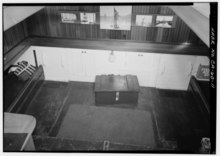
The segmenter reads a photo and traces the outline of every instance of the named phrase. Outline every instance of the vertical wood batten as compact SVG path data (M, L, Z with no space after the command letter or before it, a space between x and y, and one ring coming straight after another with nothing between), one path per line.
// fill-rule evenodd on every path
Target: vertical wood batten
M51 33L43 32L45 33L38 32L33 30L30 34L33 35L37 35L48 34L47 36L68 38L79 39L115 39L144 41L157 42L163 42L176 43L186 41L191 41L189 38L189 33L191 33L190 29L185 25L183 25L181 20L177 16L175 28L164 28L160 29L153 27L149 27L145 28L145 27L136 26L135 23L136 15L141 14L149 14L154 15L158 14L169 15L174 15L174 13L171 9L166 6L155 6L137 5L133 5L132 10L131 31L123 30L110 30L100 29L100 21L99 17L100 15L99 10L100 12L99 6L74 6L52 7L46 7L46 15L48 19L48 22L45 22L51 30L47 30ZM61 9L63 11L71 11L92 12L96 13L97 25L70 24L63 25L60 20L60 14ZM39 31L43 31L42 26L41 26ZM191 34L190 37L192 37L196 34ZM198 44L195 41L194 44ZM80 18L80 16L77 17Z
M3 32L3 52L4 54L8 52L10 50L16 45L26 38L27 36L28 38L28 33L26 23L26 21L22 21L24 22L21 22L12 27L7 30Z

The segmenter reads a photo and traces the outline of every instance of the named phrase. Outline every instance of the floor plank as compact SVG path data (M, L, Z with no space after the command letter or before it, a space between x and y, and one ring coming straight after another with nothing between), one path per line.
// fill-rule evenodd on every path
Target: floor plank
M46 136L49 134L51 127L59 114L63 104L63 101L66 95L67 91L67 83L51 82L44 82L44 83L39 91L27 109L25 113L26 114L32 115L36 118L37 122L37 124L34 133L36 135Z

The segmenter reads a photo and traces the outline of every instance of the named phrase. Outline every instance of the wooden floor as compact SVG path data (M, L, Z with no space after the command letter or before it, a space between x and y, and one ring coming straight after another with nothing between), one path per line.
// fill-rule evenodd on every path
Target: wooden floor
M170 152L197 153L200 146L201 137L209 137L209 123L206 123L204 118L201 113L199 108L190 97L187 92L181 91L161 90L153 88L141 87L138 104L136 105L129 105L123 104L119 105L107 106L105 107L118 107L126 109L137 109L149 111L152 113L155 133L158 147L153 151ZM95 105L94 92L94 83L74 82L65 83L45 81L40 89L27 109L26 114L30 114L36 117L37 121L37 125L33 135L37 151L47 151L84 150L103 150L103 143L88 142L77 140L71 140L67 138L60 139L56 137L58 131L62 122L62 120L70 105L78 104L83 105ZM117 150L121 149L128 150L148 150L144 147L130 147L127 145L119 145L111 143L109 150Z

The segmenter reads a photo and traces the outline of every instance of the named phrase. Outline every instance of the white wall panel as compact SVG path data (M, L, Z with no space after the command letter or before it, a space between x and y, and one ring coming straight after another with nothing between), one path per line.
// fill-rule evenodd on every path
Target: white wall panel
M32 64L35 65L34 61L33 50L36 50L38 62L39 65L43 65L46 80L63 81L79 81L94 82L96 75L106 74L127 75L125 74L137 75L140 86L161 88L162 89L169 89L186 90L191 76L196 74L199 64L205 65L209 65L209 61L208 57L200 56L177 55L165 54L145 53L137 52L115 51L113 52L114 54L113 60L110 61L111 51L103 50L78 49L74 48L65 48L43 47L33 46L26 51L17 61L26 60Z
M175 55L161 54L161 58L158 72L157 77L156 87L158 88L165 89L171 89L182 90L186 90L188 86L191 75L192 77L193 68L196 56L179 55Z

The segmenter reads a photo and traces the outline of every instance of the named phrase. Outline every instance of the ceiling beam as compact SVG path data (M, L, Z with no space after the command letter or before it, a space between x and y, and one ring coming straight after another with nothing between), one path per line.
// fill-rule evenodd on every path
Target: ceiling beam
M190 6L170 6L171 9L187 24L197 35L209 48L209 18L205 16L192 7Z

